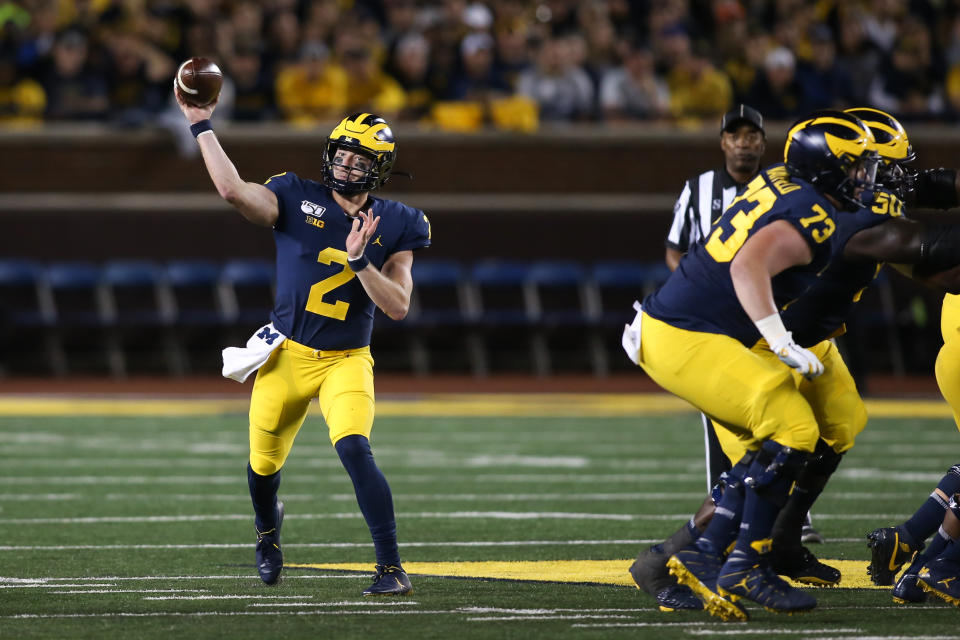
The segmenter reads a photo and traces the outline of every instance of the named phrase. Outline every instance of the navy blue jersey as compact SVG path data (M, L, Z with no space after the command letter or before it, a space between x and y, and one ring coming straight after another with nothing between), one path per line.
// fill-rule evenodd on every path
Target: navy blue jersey
M763 170L731 204L712 228L706 241L696 245L681 260L677 269L660 289L644 300L643 308L650 315L679 328L731 336L749 347L761 336L737 299L730 274L730 263L748 238L770 223L780 220L789 222L810 245L813 255L811 263L786 269L772 279L775 303L781 308L798 297L810 286L811 278L828 264L831 253L831 238L837 226L837 212L833 205L808 183L788 175L781 163Z
M853 214L839 216L837 231L832 242L833 255L827 268L811 282L810 288L802 297L783 311L782 316L786 328L792 332L794 340L802 346L809 347L840 333L853 305L859 300L863 290L876 278L883 264L875 261L852 261L844 258L843 253L849 239L859 231L869 228L902 214L902 204L896 196L886 191L878 190L868 205Z
M292 340L319 350L338 350L369 346L375 306L348 265L345 242L353 221L334 200L330 189L318 182L306 180L288 172L271 177L264 185L278 196L279 217L274 227L277 274L276 295L271 319L277 329ZM381 268L390 255L400 251L418 249L430 245L430 224L423 212L398 202L368 196L372 204L372 213L382 218L364 253L375 267Z

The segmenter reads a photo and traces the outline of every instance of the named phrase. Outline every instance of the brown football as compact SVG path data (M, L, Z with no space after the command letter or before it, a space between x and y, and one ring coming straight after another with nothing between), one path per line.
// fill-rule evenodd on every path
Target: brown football
M210 59L202 57L193 57L182 63L178 69L175 80L177 92L183 101L195 107L204 107L215 101L218 97L222 86L223 75L219 67Z

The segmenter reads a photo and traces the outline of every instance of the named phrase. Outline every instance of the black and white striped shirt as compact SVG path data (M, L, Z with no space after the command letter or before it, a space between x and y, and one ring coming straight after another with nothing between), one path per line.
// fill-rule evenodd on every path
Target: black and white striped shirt
M719 169L707 171L696 177L687 180L681 193L675 204L673 221L666 240L666 246L685 254L695 244L705 238L713 221L717 219L730 204L745 184L739 184L730 175L724 166Z

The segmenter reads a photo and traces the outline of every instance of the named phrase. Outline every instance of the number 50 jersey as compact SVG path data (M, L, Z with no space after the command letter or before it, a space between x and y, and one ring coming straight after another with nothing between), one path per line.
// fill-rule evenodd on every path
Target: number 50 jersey
M705 241L697 244L684 257L675 271L661 288L643 301L643 309L651 316L681 329L728 335L750 348L761 336L737 298L730 274L731 262L748 238L770 223L780 220L788 221L806 240L813 252L812 263L786 269L772 279L774 300L779 310L800 296L830 260L831 248L830 239L836 229L837 212L833 205L809 183L790 176L781 163L766 169L753 179L713 225Z
M354 219L347 216L333 198L331 190L318 182L302 179L288 172L271 177L264 185L278 196L279 217L274 227L277 274L276 294L271 319L277 329L292 340L318 350L339 350L363 347L370 344L375 305L348 264L345 241ZM373 215L380 217L379 225L367 244L365 255L379 270L390 254L430 246L430 224L423 212L398 202L368 196Z

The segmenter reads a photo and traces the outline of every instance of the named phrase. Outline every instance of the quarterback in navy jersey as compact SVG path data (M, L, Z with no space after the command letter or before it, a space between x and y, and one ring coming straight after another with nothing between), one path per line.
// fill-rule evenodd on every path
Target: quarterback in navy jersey
M359 507L371 533L376 555L375 578L362 595L407 595L413 588L401 564L392 496L389 485L374 460L369 441L374 415L373 361L369 347L375 307L397 321L405 317L411 300L413 251L430 245L430 222L420 210L369 195L389 178L396 156L396 141L387 123L375 114L359 113L344 118L328 136L322 155L321 181L306 180L291 173L276 174L263 185L242 180L217 139L208 120L215 105L199 108L188 105L174 92L198 142L207 169L220 195L253 223L273 228L277 251L277 287L270 322L253 335L244 349L224 349L224 375L241 380L257 369L249 413L250 452L247 473L257 535L256 562L261 580L270 586L278 581L284 564L280 538L285 506L278 498L281 469L306 418L311 399L317 398L334 448L353 483Z
M341 252L352 229L354 218L346 215L334 198L332 189L321 183L301 178L290 172L271 176L264 185L276 194L280 214L273 228L277 249L277 274L289 274L276 282L276 304L270 317L278 330L292 340L322 350L353 349L369 345L376 305L367 294L361 281L347 270L346 254ZM368 196L363 209L374 213L380 221L364 252L371 265L380 271L388 258L396 253L430 246L429 225L423 212L398 202ZM319 294L313 286L326 281Z
M797 388L793 373L814 379L825 370L815 354L795 343L780 317L780 308L803 293L812 277L829 263L838 218L863 207L862 197L872 186L877 163L872 134L860 120L839 111L805 119L790 130L785 149L785 164L762 171L716 223L706 241L683 259L678 269L660 290L646 299L633 324L624 331L624 346L629 356L660 385L693 403L743 443L746 453L735 463L713 520L694 545L672 555L668 564L673 574L700 597L709 613L725 618L746 619L746 613L730 599L747 598L775 611L800 611L815 607L815 599L778 578L767 565L773 523L797 474L821 435L815 411ZM749 349L763 336L769 358ZM721 554L735 538L736 546L725 562Z

